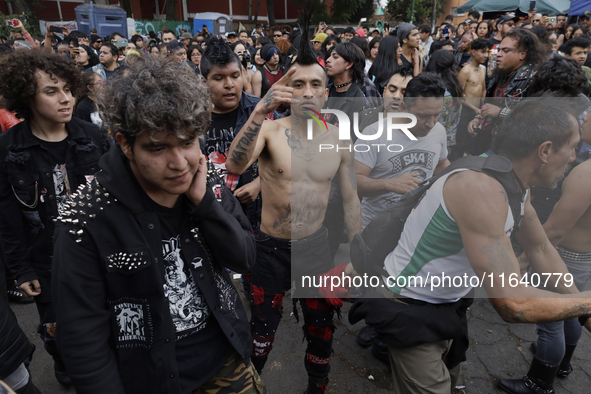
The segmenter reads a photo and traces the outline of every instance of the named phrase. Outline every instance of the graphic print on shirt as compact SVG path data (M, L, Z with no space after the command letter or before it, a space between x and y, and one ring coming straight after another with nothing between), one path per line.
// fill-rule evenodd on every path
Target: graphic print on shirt
M58 210L60 212L66 209L66 204L72 194L70 185L67 174L66 165L64 164L57 164L53 170L53 177L55 190L55 194Z
M205 299L198 287L181 256L180 235L163 241L163 250L165 275L164 292L169 301L169 306L171 317L177 333L177 339L180 339L203 329L210 314L210 312Z
M136 340L145 341L146 339L144 329L145 322L144 319L144 312L142 304L128 303L122 303L114 305L114 310L116 317L117 324L119 329L118 340L119 342Z
M435 158L435 152L417 149L413 150L405 151L404 152L389 159L392 165L392 174L399 174L395 176L397 177L405 173L416 173L420 174L415 178L421 182L427 179L427 170L433 170L435 165L434 156ZM402 195L397 195L386 199L390 203L397 203L402 197Z
M226 186L232 191L236 190L239 179L238 175L229 174L226 168L227 153L229 150L235 136L235 131L234 127L224 128L219 129L214 127L208 132L207 139L208 139L206 153L208 158L217 168L221 170Z

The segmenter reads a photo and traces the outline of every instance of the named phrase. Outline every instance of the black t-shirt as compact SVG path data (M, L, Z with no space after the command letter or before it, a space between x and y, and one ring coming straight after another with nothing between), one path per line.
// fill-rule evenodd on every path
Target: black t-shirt
M345 96L347 92L348 91L338 92L333 88L330 92L330 97L340 98Z
M49 142L35 137L44 148L48 151L51 162L55 192L55 199L59 210L66 208L65 204L72 192L71 186L68 177L66 165L66 157L69 146L69 138L65 138L64 140L57 142ZM45 199L52 195L51 191L41 190L41 194L40 198L41 202L45 202Z
M461 58L459 66L462 66L469 61L470 61L471 57L471 54L464 52Z
M183 195L172 209L156 204L144 191L136 180L136 185L139 189L142 202L147 209L157 214L161 226L162 248L162 258L165 276L164 281L164 294L168 298L171 317L176 331L176 343L175 350L181 388L181 392L186 393L193 392L206 382L219 370L234 351L214 316L188 267L188 262L201 260L199 256L187 256L183 254L180 235L186 216L183 207Z
M115 71L115 70L110 71L105 68L104 71L105 71L106 79L109 80L112 76Z
M209 157L210 153L217 152L226 155L230 148L231 144L239 130L235 130L239 108L238 106L236 109L228 113L220 114L212 112L211 114L212 118L211 119L210 128L207 133L206 144L206 153Z
M96 112L97 110L94 101L87 97L86 97L80 101L76 107L73 116L88 122L92 122L91 117L91 113Z

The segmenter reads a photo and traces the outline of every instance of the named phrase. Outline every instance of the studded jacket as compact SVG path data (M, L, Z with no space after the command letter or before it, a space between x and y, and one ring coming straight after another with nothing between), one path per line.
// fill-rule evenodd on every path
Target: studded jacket
M28 122L24 120L0 136L0 229L7 266L17 279L18 284L36 279L40 275L49 275L51 267L52 241L54 226L53 220L58 216L53 165L49 153L33 135ZM97 126L73 117L67 124L69 147L66 156L66 167L69 184L72 190L86 182L86 177L91 176L99 169L98 161L102 154L108 151L110 144L110 138L99 130Z
M175 329L170 313L168 300L164 293L164 267L162 261L162 237L157 214L146 210L140 199L135 181L118 146L114 146L100 161L101 170L94 179L79 189L67 210L62 212L56 227L52 285L58 327L68 327L57 331L58 345L70 376L78 393L164 393L169 394L180 393L175 351ZM237 272L244 272L252 268L255 258L255 242L251 227L238 202L210 166L206 193L199 206L194 206L183 196L186 219L181 230L182 250L185 261L192 261L189 268L211 311L229 342L247 363L251 352L251 334L246 314L225 267ZM128 311L137 318L132 321L123 312Z

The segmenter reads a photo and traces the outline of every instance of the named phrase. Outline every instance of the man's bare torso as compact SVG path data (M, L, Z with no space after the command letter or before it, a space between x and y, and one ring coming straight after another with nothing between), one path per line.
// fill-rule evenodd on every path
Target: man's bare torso
M560 243L561 246L574 252L581 253L591 253L591 205L579 219L572 228L565 236ZM584 169L589 174L591 174L591 159L579 165L579 170Z
M265 147L259 157L259 171L263 204L261 230L271 236L284 239L301 239L314 233L322 226L329 198L331 182L336 175L342 160L342 154L334 150L319 150L319 144L338 144L336 127L329 124L329 131L315 130L314 140L307 140L304 126L298 133L292 127L291 116L275 121L266 121L264 125L265 131Z
M480 108L480 104L481 98L485 97L486 93L485 84L484 85L485 77L485 67L480 65L477 70L472 64L468 64L463 68L469 70L468 77L467 81L464 87L464 93L467 99L475 108Z

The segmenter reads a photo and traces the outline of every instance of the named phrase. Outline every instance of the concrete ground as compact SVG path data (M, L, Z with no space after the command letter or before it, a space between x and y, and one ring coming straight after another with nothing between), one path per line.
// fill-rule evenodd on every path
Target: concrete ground
M469 311L469 329L471 342L456 393L478 394L485 393L500 393L495 386L497 378L519 378L527 372L532 355L528 347L536 338L533 325L504 323L486 299L477 299ZM351 326L346 317L351 304L344 304L342 321L336 321L337 330L334 335L334 354L331 360L331 371L329 387L331 393L392 393L390 368L371 356L371 348L361 348L356 341L356 335L363 325L363 321ZM292 306L291 297L286 296L284 302L284 316L277 333L274 347L262 376L272 394L286 394L301 393L305 390L307 379L303 363L305 344L301 327L291 315ZM46 353L35 329L38 319L35 305L11 305L23 329L37 348L31 364L31 371L36 385L46 394L76 393L73 388L65 389L58 384L54 377L52 360ZM589 332L584 331L573 360L574 371L566 380L556 379L555 388L558 394L582 394L591 392L591 341Z

